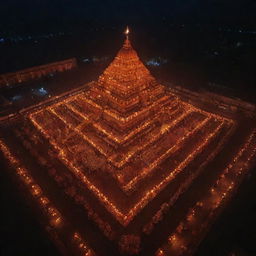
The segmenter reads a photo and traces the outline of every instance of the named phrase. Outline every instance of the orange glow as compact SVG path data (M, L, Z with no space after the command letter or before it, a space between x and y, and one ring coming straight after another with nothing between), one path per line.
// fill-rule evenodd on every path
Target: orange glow
M118 54L98 79L86 87L44 103L20 115L19 122L13 124L14 134L19 140L20 149L12 148L13 142L0 138L0 150L18 178L41 211L46 226L53 235L68 243L76 256L96 256L86 239L90 238L91 233L86 234L86 224L78 227L80 218L84 221L93 221L104 235L119 248L121 254L129 253L129 249L137 254L144 250L142 235L156 235L151 231L165 218L167 225L172 215L167 215L176 207L180 206L188 194L189 198L178 219L163 232L169 232L164 245L156 250L155 256L168 255L178 256L185 255L195 242L201 240L201 236L214 219L218 211L233 194L256 155L256 129L247 134L227 160L222 160L221 155L228 140L234 137L238 122L230 115L212 113L191 104L190 98L183 100L155 79L141 61L132 46L128 36L130 32L128 26L125 31L126 39ZM193 193L200 185L201 179L208 170L213 171L202 188L203 193ZM22 155L28 154L34 162L23 161ZM77 220L72 219L78 209ZM40 167L35 171L36 161ZM143 217L143 222L135 227ZM220 162L213 166L215 160ZM48 181L49 188L45 188Z
M28 171L11 151L2 139L0 139L0 149L1 151L12 166L16 166L16 173L21 181L22 181L36 201L41 209L43 213L48 219L48 224L51 225L52 231L55 236L62 226L67 224L61 214L58 210L44 194L44 193L41 189L38 184L36 184L34 180L29 176ZM85 241L80 237L79 233L75 232L72 239L78 240L80 244L75 244L75 247L77 247L86 255L95 256L95 253L87 245ZM25 181L29 178L31 182L29 184Z
M228 135L234 125L233 121L201 110L181 101L174 95L167 92L163 86L157 83L146 68L141 62L127 39L122 48L114 60L89 90L67 98L62 101L44 108L29 115L30 120L36 128L49 142L58 153L59 158L79 180L83 182L97 197L106 208L122 225L127 226L139 212L169 184L177 175L183 171L188 164L194 160L225 127L229 127ZM200 130L205 130L204 136L188 155L184 155L183 160L172 167L167 175L163 177L161 181L142 193L140 197L128 209L124 210L108 195L106 195L101 187L97 187L86 175L81 167L74 163L81 161L80 154L76 154L76 150L87 152L92 149L100 155L97 159L94 153L91 159L94 166L102 159L106 162L110 173L117 181L124 192L129 193L137 188L140 183L151 174L170 156L181 149L185 143L198 134ZM178 136L174 143L169 143L164 150L161 150L159 141L164 139L168 141L174 131L182 126L183 122L187 122L187 131ZM58 131L80 137L81 144L72 146L72 153L67 146L63 147L64 136L57 131L56 127L61 127ZM141 170L125 171L126 167L132 165L141 165ZM145 155L150 155L142 166L141 158ZM154 147L159 147L159 154L154 153ZM79 120L79 125L74 121L73 115ZM166 121L162 121L162 116L169 116ZM208 128L211 123L215 125L214 128ZM130 100L123 100L124 95ZM86 126L91 126L91 132ZM143 104L144 99L148 102ZM134 76L138 78L135 82ZM132 171L136 174L130 175ZM115 81L123 81L118 83Z
M198 221L202 225L211 220L211 218L215 218L214 212L216 212L221 205L226 201L229 196L231 196L234 189L235 182L239 182L241 173L236 167L236 164L243 159L246 159L245 166L243 170L245 174L248 169L251 161L255 158L256 154L256 130L254 130L247 139L245 143L240 149L232 161L233 164L229 164L227 168L223 170L220 174L214 185L209 188L209 193L203 195L200 201L198 200L194 207L190 208L185 219L181 221L179 225L173 233L169 236L168 241L173 247L175 244L175 248L170 249L171 255L180 255L181 250L183 252L187 250L187 245L189 245L189 241L183 240L178 245L176 242L178 234L180 238L181 237L188 237L188 230L190 230L192 237L200 234L199 231L198 226L194 228L191 228L192 222ZM231 181L224 191L221 188L221 181L225 181L227 173L231 177L233 177L233 181ZM207 212L207 218L200 219L200 214L194 214L197 213ZM219 191L220 195L216 203L215 194ZM211 198L212 199L212 203L210 207L206 206ZM154 254L157 256L160 249ZM180 229L180 225L186 228Z

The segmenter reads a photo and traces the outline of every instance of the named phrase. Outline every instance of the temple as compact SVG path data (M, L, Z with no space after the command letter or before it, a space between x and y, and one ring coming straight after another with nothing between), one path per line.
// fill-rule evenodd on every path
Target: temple
M147 255L186 255L192 243L195 248L203 233L199 227L208 225L227 195L232 193L242 176L251 168L256 151L256 131L254 126L248 128L243 120L252 119L242 113L239 120L235 114L223 112L206 102L204 108L183 99L173 90L158 82L144 65L133 48L128 35L130 30L127 28L124 43L114 59L98 79L74 92L70 92L34 107L16 116L1 130L5 137L0 140L0 148L9 164L16 172L21 181L41 208L53 231L70 255ZM168 242L162 245L152 241L159 236L159 229L162 236L168 237ZM95 240L96 232L104 243ZM70 238L73 242L66 249L65 244L69 244ZM108 243L115 244L109 248ZM187 235L191 231L192 236Z
M203 111L182 101L164 86L158 83L141 61L126 35L124 43L116 56L97 81L91 83L89 88L76 95L29 114L29 120L24 127L28 135L41 133L49 142L65 165L80 179L84 180L86 185L95 195L107 209L123 226L127 226L144 207L196 158L200 156L202 150L214 154L217 150L211 144L222 145L233 130L234 122L229 119ZM97 190L92 189L91 184L96 185ZM109 199L103 200L101 193ZM184 181L188 178L184 173ZM196 176L196 171L192 176ZM108 186L103 184L113 184Z
M174 95L166 94L165 87L158 83L139 59L128 38L127 38L114 60L99 78L83 96L83 97L71 103L76 110L80 107L88 120L83 133L90 145L98 152L106 158L107 166L110 171L117 179L121 186L126 190L128 189L127 184L135 173L139 173L144 168L148 168L138 160L133 159L147 150L153 144L167 136L169 127L171 124L171 113L179 111L183 107ZM149 167L157 157L153 157L146 160ZM158 130L162 130L160 134Z

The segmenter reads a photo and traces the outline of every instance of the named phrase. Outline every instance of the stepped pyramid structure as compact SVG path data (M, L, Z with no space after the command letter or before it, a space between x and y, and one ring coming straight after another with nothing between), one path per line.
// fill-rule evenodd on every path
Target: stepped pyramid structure
M127 226L141 210L173 180L185 169L187 165L200 155L216 137L223 136L222 140L215 142L221 144L227 136L232 131L233 121L201 110L181 101L178 97L168 91L166 87L158 83L141 61L132 46L127 35L126 40L114 59L99 78L99 79L91 84L89 89L43 109L29 114L31 124L40 131L58 153L61 160L96 196L106 208L123 226Z
M128 38L127 38L114 60L85 95L84 112L87 113L90 124L90 128L86 134L89 142L95 149L105 156L110 169L124 190L129 190L130 187L126 184L144 167L149 166L155 159L147 159L147 164L133 160L139 153L143 152L151 145L165 136L171 124L170 114L178 109L178 99L173 95L167 95L165 87L159 84L139 59ZM133 158L132 167L131 163Z
M0 138L0 149L9 165L41 212L40 217L58 246L67 255L143 255L187 255L191 247L195 248L205 232L202 227L208 227L219 208L236 188L236 185L250 167L256 154L256 128L245 126L249 121L253 123L250 118L241 116L239 121L230 113L221 113L217 107L205 101L205 109L188 103L195 93L187 93L185 101L172 90L159 83L141 61L132 46L127 34L124 44L114 59L98 79L79 89L54 98L19 114L1 129L1 133L5 134L5 139ZM161 238L169 241L163 244Z

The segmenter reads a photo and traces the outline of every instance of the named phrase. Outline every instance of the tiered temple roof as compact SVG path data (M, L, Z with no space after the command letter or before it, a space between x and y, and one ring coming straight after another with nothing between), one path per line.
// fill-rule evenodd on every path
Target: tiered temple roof
M122 47L112 62L103 73L91 89L86 94L84 98L84 102L87 112L91 112L91 128L89 137L93 140L92 146L104 148L109 163L111 164L111 168L124 168L133 155L146 148L153 142L159 139L159 124L164 125L168 128L168 123L172 120L168 118L163 122L164 116L169 115L183 105L178 106L178 99L173 95L167 94L164 86L159 84L140 60L136 52L127 37Z

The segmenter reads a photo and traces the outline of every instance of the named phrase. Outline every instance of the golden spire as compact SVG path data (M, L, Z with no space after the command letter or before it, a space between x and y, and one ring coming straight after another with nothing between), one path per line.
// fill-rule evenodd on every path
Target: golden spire
M127 40L130 32L130 31L128 26L127 26L125 31L124 33L124 35L125 33Z
M130 30L128 26L127 26L124 32L124 33L126 36L126 38L124 42L123 48L126 49L130 49L131 48L130 39L129 41L129 36Z

